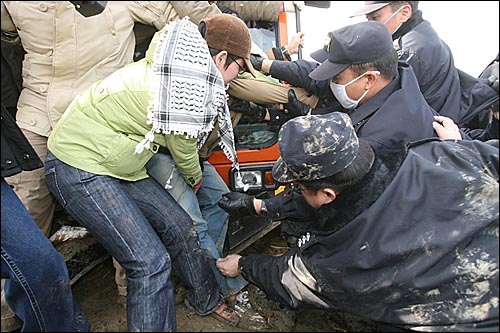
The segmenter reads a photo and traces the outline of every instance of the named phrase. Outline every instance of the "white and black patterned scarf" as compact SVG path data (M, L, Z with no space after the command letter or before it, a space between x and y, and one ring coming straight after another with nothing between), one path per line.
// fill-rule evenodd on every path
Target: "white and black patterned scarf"
M215 121L218 120L219 128L220 146L229 160L233 162L233 166L239 169L234 142L234 136L223 78L211 56L206 42L196 27L187 17L172 23L160 31L153 58L152 67L154 74L154 79L149 89L150 99L148 107L148 124L152 124L152 129L136 147L136 153L141 154L144 148L149 149L151 143L154 139L154 133L184 135L191 138L197 138L198 150L204 144L210 132L214 129Z

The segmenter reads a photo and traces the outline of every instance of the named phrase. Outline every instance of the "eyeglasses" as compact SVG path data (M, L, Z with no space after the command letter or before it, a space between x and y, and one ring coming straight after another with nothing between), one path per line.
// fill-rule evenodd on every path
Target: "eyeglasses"
M242 74L248 71L247 70L244 66L243 68L232 55L228 54L229 58L231 58L233 62L234 62L238 65L239 69L239 70L238 74Z

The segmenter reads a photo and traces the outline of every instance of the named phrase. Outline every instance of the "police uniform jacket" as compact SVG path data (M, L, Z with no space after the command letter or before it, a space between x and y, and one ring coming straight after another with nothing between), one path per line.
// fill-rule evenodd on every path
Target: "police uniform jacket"
M498 185L499 174L498 141L439 141L432 139L427 142L420 142L408 148L378 153L373 167L364 178L330 204L321 207L311 229L299 239L298 246L277 257L255 254L242 257L239 262L239 268L245 278L260 288L271 298L294 308L319 308L346 311L379 322L419 330L478 330L481 325L498 329L499 261L498 230L499 226ZM279 205L267 205L271 216L279 215ZM283 200L287 198L275 197L265 202Z
M394 45L398 53L399 59L407 62L412 66L418 81L421 91L429 105L441 115L452 118L458 125L467 127L470 121L475 117L486 111L489 106L498 100L498 94L484 82L461 71L455 67L452 52L446 43L441 40L429 22L421 19L421 12L417 11L410 21L402 25L401 32L396 31L395 36L399 36L394 40Z
M436 136L432 126L436 112L428 105L420 92L417 80L413 71L407 63L400 61L398 65L398 73L391 83L365 103L349 113L358 136L368 141L374 149L387 148ZM323 104L328 97L326 90L330 90L328 86L328 81L315 81L308 77L309 73L316 68L317 64L309 61L296 61L294 62L273 62L270 74L292 84L317 93ZM327 111L339 111L338 107L333 104L333 108ZM334 99L331 91L330 96Z

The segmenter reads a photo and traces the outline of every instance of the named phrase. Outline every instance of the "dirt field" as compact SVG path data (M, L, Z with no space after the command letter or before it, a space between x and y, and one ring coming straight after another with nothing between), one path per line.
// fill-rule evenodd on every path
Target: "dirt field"
M127 330L125 308L117 302L117 293L114 281L114 270L111 259L108 258L78 280L73 286L73 291L87 318L91 322L91 332L123 332ZM376 332L380 330L371 322L349 315L332 311L309 310L297 312L281 310L275 304L266 308L255 306L266 319L268 327L256 331L277 332L333 332ZM177 316L177 330L183 332L249 332L257 330L242 329L220 321L211 316L200 317L181 304L176 306Z

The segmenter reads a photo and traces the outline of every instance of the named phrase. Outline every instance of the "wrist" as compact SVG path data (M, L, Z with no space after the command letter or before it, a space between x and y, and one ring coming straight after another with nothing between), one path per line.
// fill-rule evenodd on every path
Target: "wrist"
M238 258L238 271L243 277L244 273L245 275L243 265L244 261L244 257L243 256L240 256L239 260Z
M193 187L193 190L199 190L201 187L203 182L203 178L201 178L199 182L194 185L193 185L192 189Z
M281 52L283 56L283 58L289 61L292 61L291 56L288 50L287 45L286 47L285 45L281 47Z
M267 216L268 214L267 206L266 205L264 200L260 200L260 204L259 213L260 216Z

